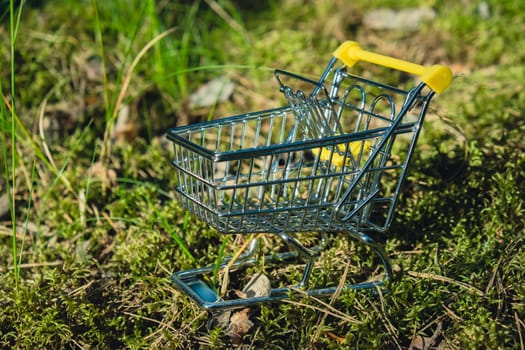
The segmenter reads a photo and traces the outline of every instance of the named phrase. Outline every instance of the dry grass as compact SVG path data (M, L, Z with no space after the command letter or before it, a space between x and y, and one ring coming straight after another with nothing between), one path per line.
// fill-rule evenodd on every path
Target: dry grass
M169 163L171 149L163 133L182 120L190 122L206 119L210 111L190 109L187 95L212 78L226 74L237 86L231 99L214 107L216 117L277 106L282 100L270 68L282 68L317 77L340 40L352 39L373 50L429 64L446 63L457 73L451 88L434 100L390 232L375 238L384 243L398 271L387 293L341 290L332 300L300 299L254 309L249 316L255 325L243 339L246 347L291 348L410 348L429 343L438 348L524 348L525 310L523 228L525 160L522 141L525 69L524 6L521 1L487 1L489 16L483 18L478 2L435 2L437 18L414 31L375 31L363 26L362 17L373 7L369 2L333 0L319 2L287 1L257 5L209 0L192 4L165 1L97 2L98 25L93 5L61 1L24 5L13 58L7 39L0 46L1 113L3 154L0 163L13 192L16 220L9 218L9 208L0 208L0 293L0 347L107 348L224 348L233 346L223 330L206 328L207 315L175 289L169 278L172 271L216 263L223 236L184 211L174 199L175 178ZM365 250L336 241L326 253L328 263L338 267L338 277L373 268L374 261ZM9 14L6 0L0 0L0 37L9 37ZM123 137L111 137L121 110L127 111ZM8 206L6 181L0 180L1 205ZM383 0L380 5L403 8L410 2ZM10 61L14 60L15 96L10 91ZM274 272L293 279L299 272L292 268ZM239 253L241 245L227 244L224 255ZM389 80L395 77L372 67L370 72ZM315 276L317 282L329 277L323 271Z

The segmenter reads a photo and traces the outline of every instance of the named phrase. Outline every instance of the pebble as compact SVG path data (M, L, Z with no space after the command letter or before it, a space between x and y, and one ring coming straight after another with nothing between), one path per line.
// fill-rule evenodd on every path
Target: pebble
M363 24L366 28L376 30L404 30L415 31L425 22L433 21L436 17L436 11L429 7L418 7L416 8L407 8L396 11L388 8L380 8L366 13L363 19Z
M482 2L478 4L478 8L477 8L479 16L484 19L486 19L490 18L491 14L490 12L490 8L487 2Z
M201 86L193 93L189 97L190 108L195 108L210 107L216 104L216 103L223 102L229 99L233 93L234 89L234 84L229 78L225 76L220 77L212 80L205 84Z

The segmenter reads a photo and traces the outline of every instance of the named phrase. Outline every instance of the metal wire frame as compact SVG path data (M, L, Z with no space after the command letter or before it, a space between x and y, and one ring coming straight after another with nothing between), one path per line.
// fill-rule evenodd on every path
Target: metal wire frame
M382 284L391 277L391 267L384 251L366 232L386 231L390 225L396 204L429 102L434 93L425 89L425 84L421 83L414 88L406 91L350 74L343 68L334 70L332 60L319 83L284 71L275 71L289 105L281 108L246 114L170 130L167 137L174 143L175 155L173 163L176 170L181 204L222 233L275 233L296 252L274 256L278 261L298 256L306 261L303 277L297 287L307 286L316 253L305 247L293 236L294 232L317 231L342 231L368 246L379 257L384 268L384 278L379 281L352 284L348 288L368 288ZM198 278L203 274L210 272L211 266L177 273L172 276L178 287L208 310L231 308L285 298L293 288L274 288L269 296L249 299L222 300ZM310 95L301 89L294 90L282 81L283 76L298 80L313 86ZM330 287L307 291L312 295L327 295L335 292ZM235 263L240 265L253 263L253 251ZM333 77L329 92L323 83L331 73ZM356 142L362 142L355 153L353 149Z

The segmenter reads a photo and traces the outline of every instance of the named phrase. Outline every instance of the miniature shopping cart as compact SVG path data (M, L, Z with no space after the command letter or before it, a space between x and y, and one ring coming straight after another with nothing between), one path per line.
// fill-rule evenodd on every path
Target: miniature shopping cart
M238 308L290 297L300 287L302 295L324 296L333 294L337 287L308 288L309 279L317 257L323 249L323 242L308 248L298 240L298 234L306 232L342 232L369 247L383 267L383 278L346 285L350 288L370 288L381 285L392 276L392 272L386 252L369 235L373 232L384 232L389 228L400 191L431 97L447 88L452 79L452 72L446 67L437 65L426 67L363 50L355 42L345 42L339 47L319 80L313 80L280 70L274 72L288 104L283 107L170 129L167 136L174 144L174 161L178 183L176 189L181 204L212 227L225 234L247 234L264 233L273 234L288 245L291 252L281 252L271 255L281 261L292 256L305 260L304 270L299 284L271 289L268 294L244 298L224 299L203 276L217 269L217 265L176 272L172 277L179 289L209 311ZM377 67L358 76L348 72L359 60L398 70L400 78L410 81L405 72L417 76L420 82L406 89L374 81L368 75ZM244 255L229 265L234 268L253 263L257 245L254 240ZM226 258L219 267L224 267L230 261Z

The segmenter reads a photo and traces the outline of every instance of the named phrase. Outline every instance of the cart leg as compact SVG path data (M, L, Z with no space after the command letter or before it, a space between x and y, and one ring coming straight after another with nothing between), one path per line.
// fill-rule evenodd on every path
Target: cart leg
M239 263L241 263L250 260L254 255L255 254L258 243L258 238L253 238L250 243L248 247L248 250L241 255L238 259ZM232 259L232 257L228 257L223 260L223 264L225 264Z
M381 281L377 282L367 282L360 284L356 285L357 288L367 288L371 287L375 285L381 285L391 278L393 274L391 265L388 257L384 249L368 235L364 233L357 231L352 231L351 236L370 248L380 259L382 264L383 264L385 276Z
M298 286L300 288L306 287L308 283L309 279L315 260L316 256L315 252L313 252L309 249L304 246L295 238L285 233L279 233L280 238L287 244L291 247L295 249L298 253L300 255L306 260L306 266L301 281Z

